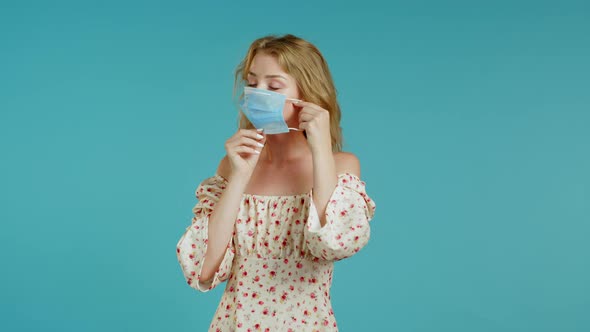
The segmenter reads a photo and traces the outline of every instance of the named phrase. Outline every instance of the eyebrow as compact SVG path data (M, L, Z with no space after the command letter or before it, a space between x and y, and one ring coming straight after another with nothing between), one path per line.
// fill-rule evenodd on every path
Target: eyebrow
M286 80L287 80L287 78L281 75L275 74L277 75L267 75L264 77L269 78L282 78ZM248 74L253 76L256 77L257 75L252 72L249 72Z

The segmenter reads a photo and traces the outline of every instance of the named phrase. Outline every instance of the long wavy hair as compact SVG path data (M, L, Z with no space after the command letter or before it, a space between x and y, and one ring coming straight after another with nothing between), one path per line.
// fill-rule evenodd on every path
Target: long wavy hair
M337 98L337 92L327 63L320 51L312 43L291 34L280 36L271 35L259 38L252 42L246 55L235 70L234 97L238 91L242 93L237 99L239 106L239 101L243 96L243 88L247 81L247 76L254 57L259 51L275 56L279 64L284 71L295 78L302 100L316 104L329 112L331 141L333 153L342 151L342 130L340 126L341 114L340 108ZM244 114L240 110L239 115L239 128L253 129L254 127Z

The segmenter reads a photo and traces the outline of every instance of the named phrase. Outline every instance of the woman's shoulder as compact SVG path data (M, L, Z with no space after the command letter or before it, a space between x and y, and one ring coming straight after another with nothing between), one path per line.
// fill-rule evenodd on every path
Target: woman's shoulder
M360 162L357 156L350 152L341 151L334 153L334 157L336 168L337 174L348 173L353 174L360 178Z

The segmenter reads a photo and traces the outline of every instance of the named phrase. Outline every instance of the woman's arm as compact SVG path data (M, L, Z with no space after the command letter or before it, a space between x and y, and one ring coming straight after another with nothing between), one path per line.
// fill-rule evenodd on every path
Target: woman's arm
M337 184L337 180L336 163L330 146L315 151L312 148L313 166L313 198L318 214L320 217L320 224L323 228L325 224L325 213L328 202Z
M246 188L249 178L238 174L230 175L230 168L228 156L221 160L216 173L228 180L227 186L216 205L210 217L208 225L208 243L206 253L204 257L201 277L200 281L205 283L212 278L222 262L227 246L233 235L234 229L234 224L237 217L242 196Z

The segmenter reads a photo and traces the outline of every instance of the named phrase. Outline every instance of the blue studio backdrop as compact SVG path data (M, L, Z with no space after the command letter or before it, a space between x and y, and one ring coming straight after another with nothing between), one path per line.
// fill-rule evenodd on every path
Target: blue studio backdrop
M0 1L0 218L1 222L0 331L206 331L226 284L202 294L187 286L175 256L176 243L191 220L197 184L213 173L224 152L224 141L236 131L236 109L232 101L233 71L254 39L269 34L293 33L318 45L330 65L341 101L344 150L358 155L368 192L377 204L370 243L355 256L336 263L332 293L333 308L341 331L480 331L590 331L590 38L590 6L588 1L274 1Z

